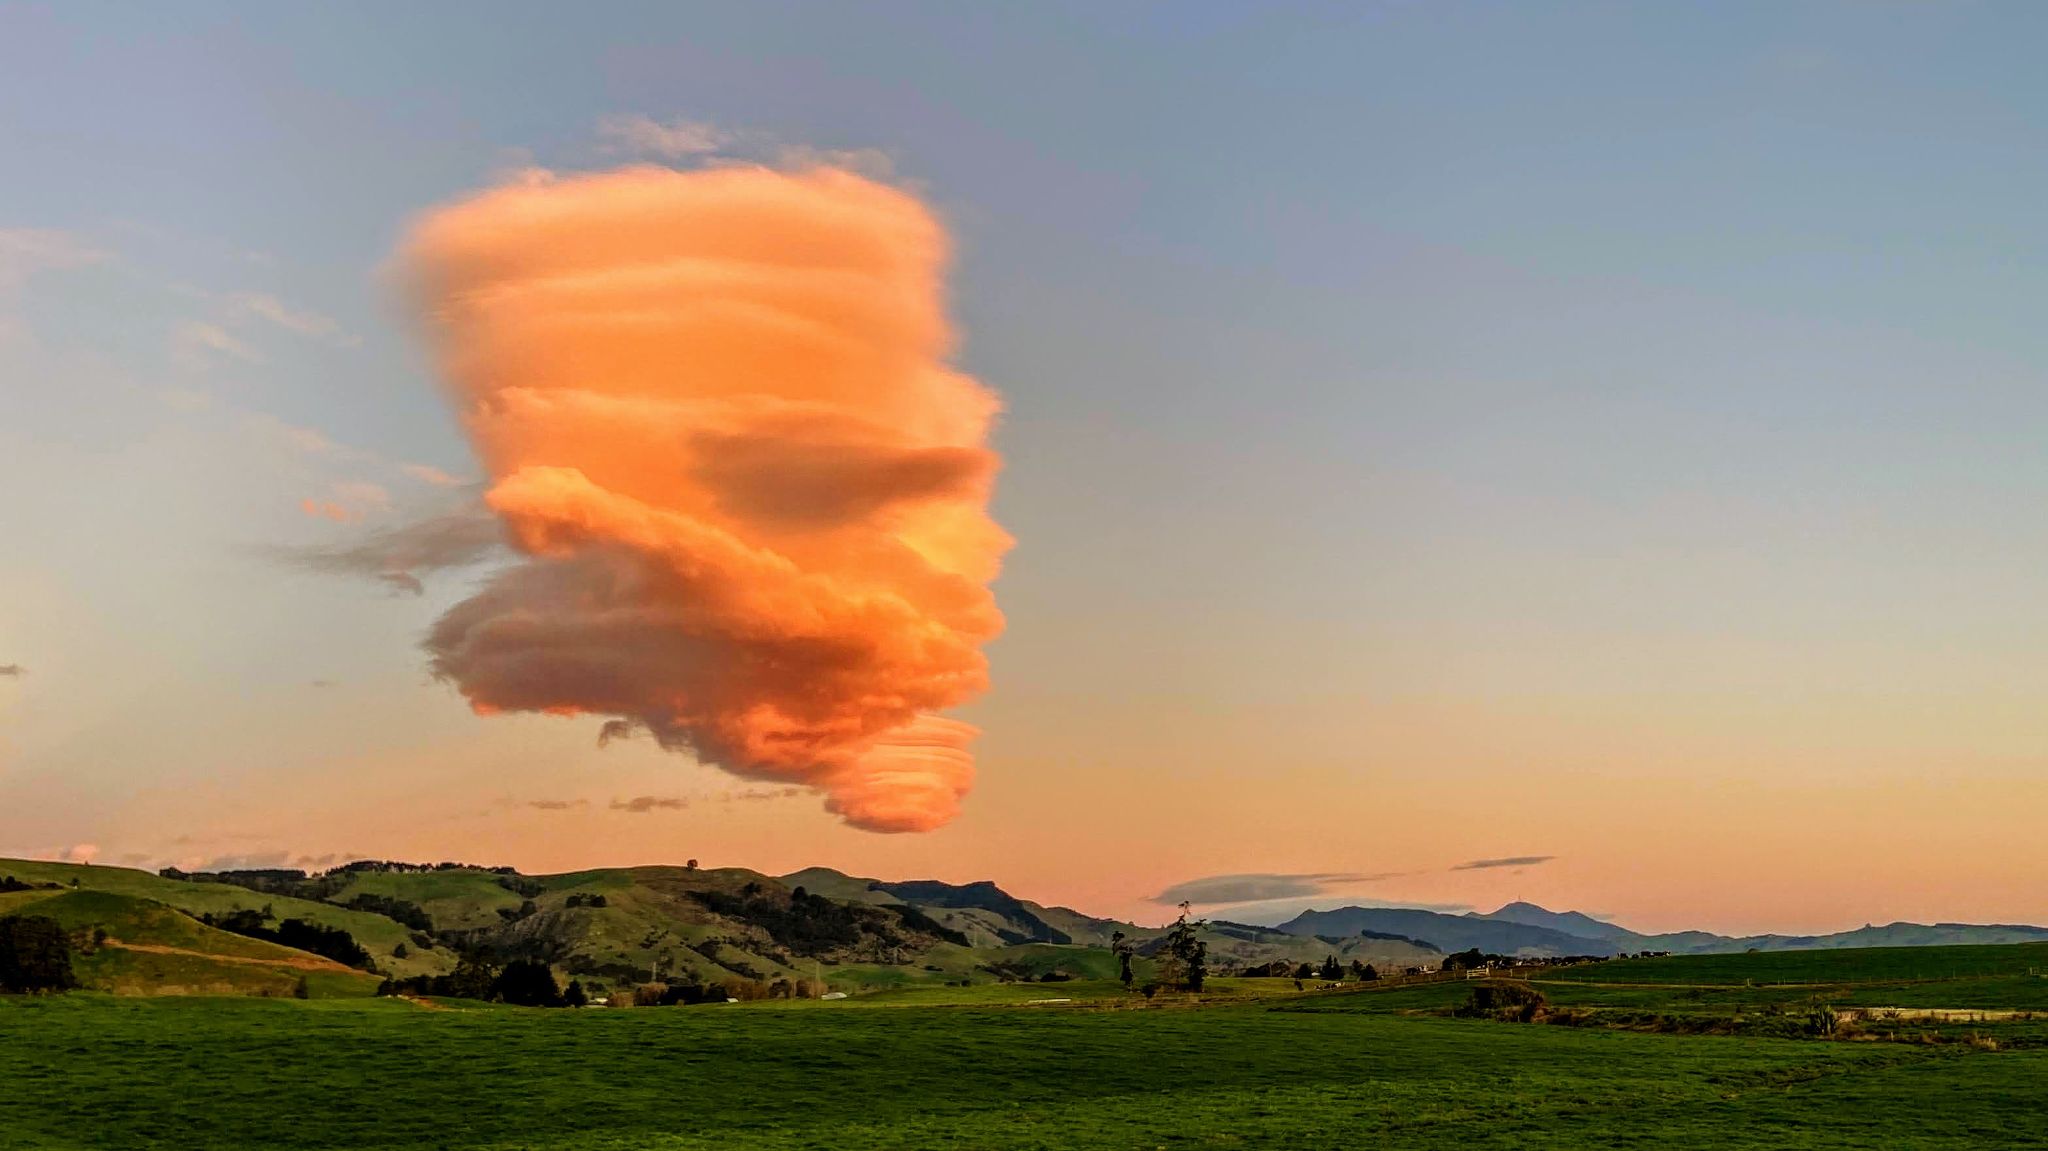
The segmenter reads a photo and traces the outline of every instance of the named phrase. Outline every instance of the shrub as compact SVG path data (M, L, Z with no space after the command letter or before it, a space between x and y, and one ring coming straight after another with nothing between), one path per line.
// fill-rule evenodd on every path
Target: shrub
M1512 1022L1532 1022L1544 1015L1547 1001L1540 991L1519 982L1487 981L1474 987L1467 1002L1454 1010L1453 1014L1462 1017L1492 1018Z
M49 917L29 915L0 918L0 993L29 993L67 990L78 986L71 964L72 957L69 938L61 925Z

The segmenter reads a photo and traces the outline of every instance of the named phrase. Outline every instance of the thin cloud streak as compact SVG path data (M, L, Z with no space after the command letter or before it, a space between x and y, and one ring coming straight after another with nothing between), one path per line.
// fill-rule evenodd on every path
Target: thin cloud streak
M1467 871L1539 865L1551 861L1558 857L1552 855L1529 855L1473 860L1450 867L1450 871Z
M1312 896L1327 893L1330 888L1394 878L1403 873L1258 873L1212 876L1177 883L1148 898L1152 902L1170 906L1185 902L1200 905L1232 904Z

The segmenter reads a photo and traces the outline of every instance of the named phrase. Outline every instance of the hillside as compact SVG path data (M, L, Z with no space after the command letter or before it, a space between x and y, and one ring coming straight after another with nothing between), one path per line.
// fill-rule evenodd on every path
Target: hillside
M73 969L83 987L121 994L163 994L292 996L303 977L312 996L369 995L378 979L317 955L219 930L162 903L107 891L83 889L10 893L4 913L48 917L72 932L79 941Z
M420 946L409 929L384 915L255 891L228 884L173 879L130 868L20 860L0 860L0 873L28 883L52 883L150 900L193 916L270 909L277 919L295 918L346 931L372 954L380 969L394 975L441 974L453 968L456 957L452 951ZM395 954L403 944L406 955Z
M1142 979L1164 931L1024 900L993 883L874 879L816 867L775 877L748 869L648 866L526 876L508 868L359 862L316 875L287 870L157 875L125 868L0 860L0 874L43 888L0 893L0 913L54 907L83 938L99 927L112 943L80 961L98 986L121 990L208 989L240 994L278 994L297 981L291 964L313 959L324 994L369 993L376 978L275 944L209 928L195 918L240 913L261 924L296 919L349 934L381 978L447 973L466 954L497 965L520 959L543 961L563 980L580 979L593 994L649 982L707 985L812 980L850 991L915 985L1114 978L1118 964L1108 945L1119 932L1134 946ZM1435 966L1446 953L1469 950L1530 957L1605 956L1646 951L1698 954L2048 941L2048 929L2020 925L1894 924L1826 935L1727 937L1704 932L1641 934L1583 913L1514 902L1488 914L1454 915L1409 908L1344 908L1305 912L1277 928L1215 920L1201 929L1214 973L1354 960L1385 970ZM358 962L342 951L272 934L273 938Z

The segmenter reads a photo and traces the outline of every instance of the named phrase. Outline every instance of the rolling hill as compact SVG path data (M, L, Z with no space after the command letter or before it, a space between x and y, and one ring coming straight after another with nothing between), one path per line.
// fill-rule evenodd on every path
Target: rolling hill
M446 974L465 953L497 964L523 958L548 963L562 979L579 978L594 994L651 981L701 984L809 979L848 989L1115 976L1111 940L1119 932L1134 945L1142 979L1164 931L1025 900L992 883L873 879L815 867L776 877L744 868L646 866L527 876L508 868L361 862L315 875L292 871L154 874L122 868L0 859L0 878L11 874L29 890L0 890L0 914L55 912L81 941L100 931L107 943L80 959L92 985L117 991L183 990L238 994L288 994L302 974L324 994L369 994L380 977ZM2048 929L2021 925L1895 924L1827 935L1729 937L1703 932L1641 934L1583 913L1514 902L1491 913L1454 915L1418 909L1345 907L1303 913L1276 928L1216 920L1201 928L1214 972L1354 960L1383 970L1435 965L1448 953L1469 950L1528 957L1609 956L1659 950L1683 954L2048 941ZM374 976L274 943L206 926L238 911L263 923L294 919L345 932L368 953Z

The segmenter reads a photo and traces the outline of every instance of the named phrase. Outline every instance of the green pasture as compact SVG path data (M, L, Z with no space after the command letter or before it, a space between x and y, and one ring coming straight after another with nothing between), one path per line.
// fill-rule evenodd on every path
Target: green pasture
M924 1010L775 1010L751 1006L613 1010L427 1009L397 1001L143 1000L72 996L0 1002L0 1145L27 1151L91 1148L448 1149L630 1151L643 1149L1297 1147L1377 1144L1419 1148L1690 1146L1929 1147L2042 1146L2038 1087L2048 1075L2048 1053L1907 1045L1654 1035L1368 1012L1274 1010L1260 1002L1187 1010L1061 1011L1000 1007Z

